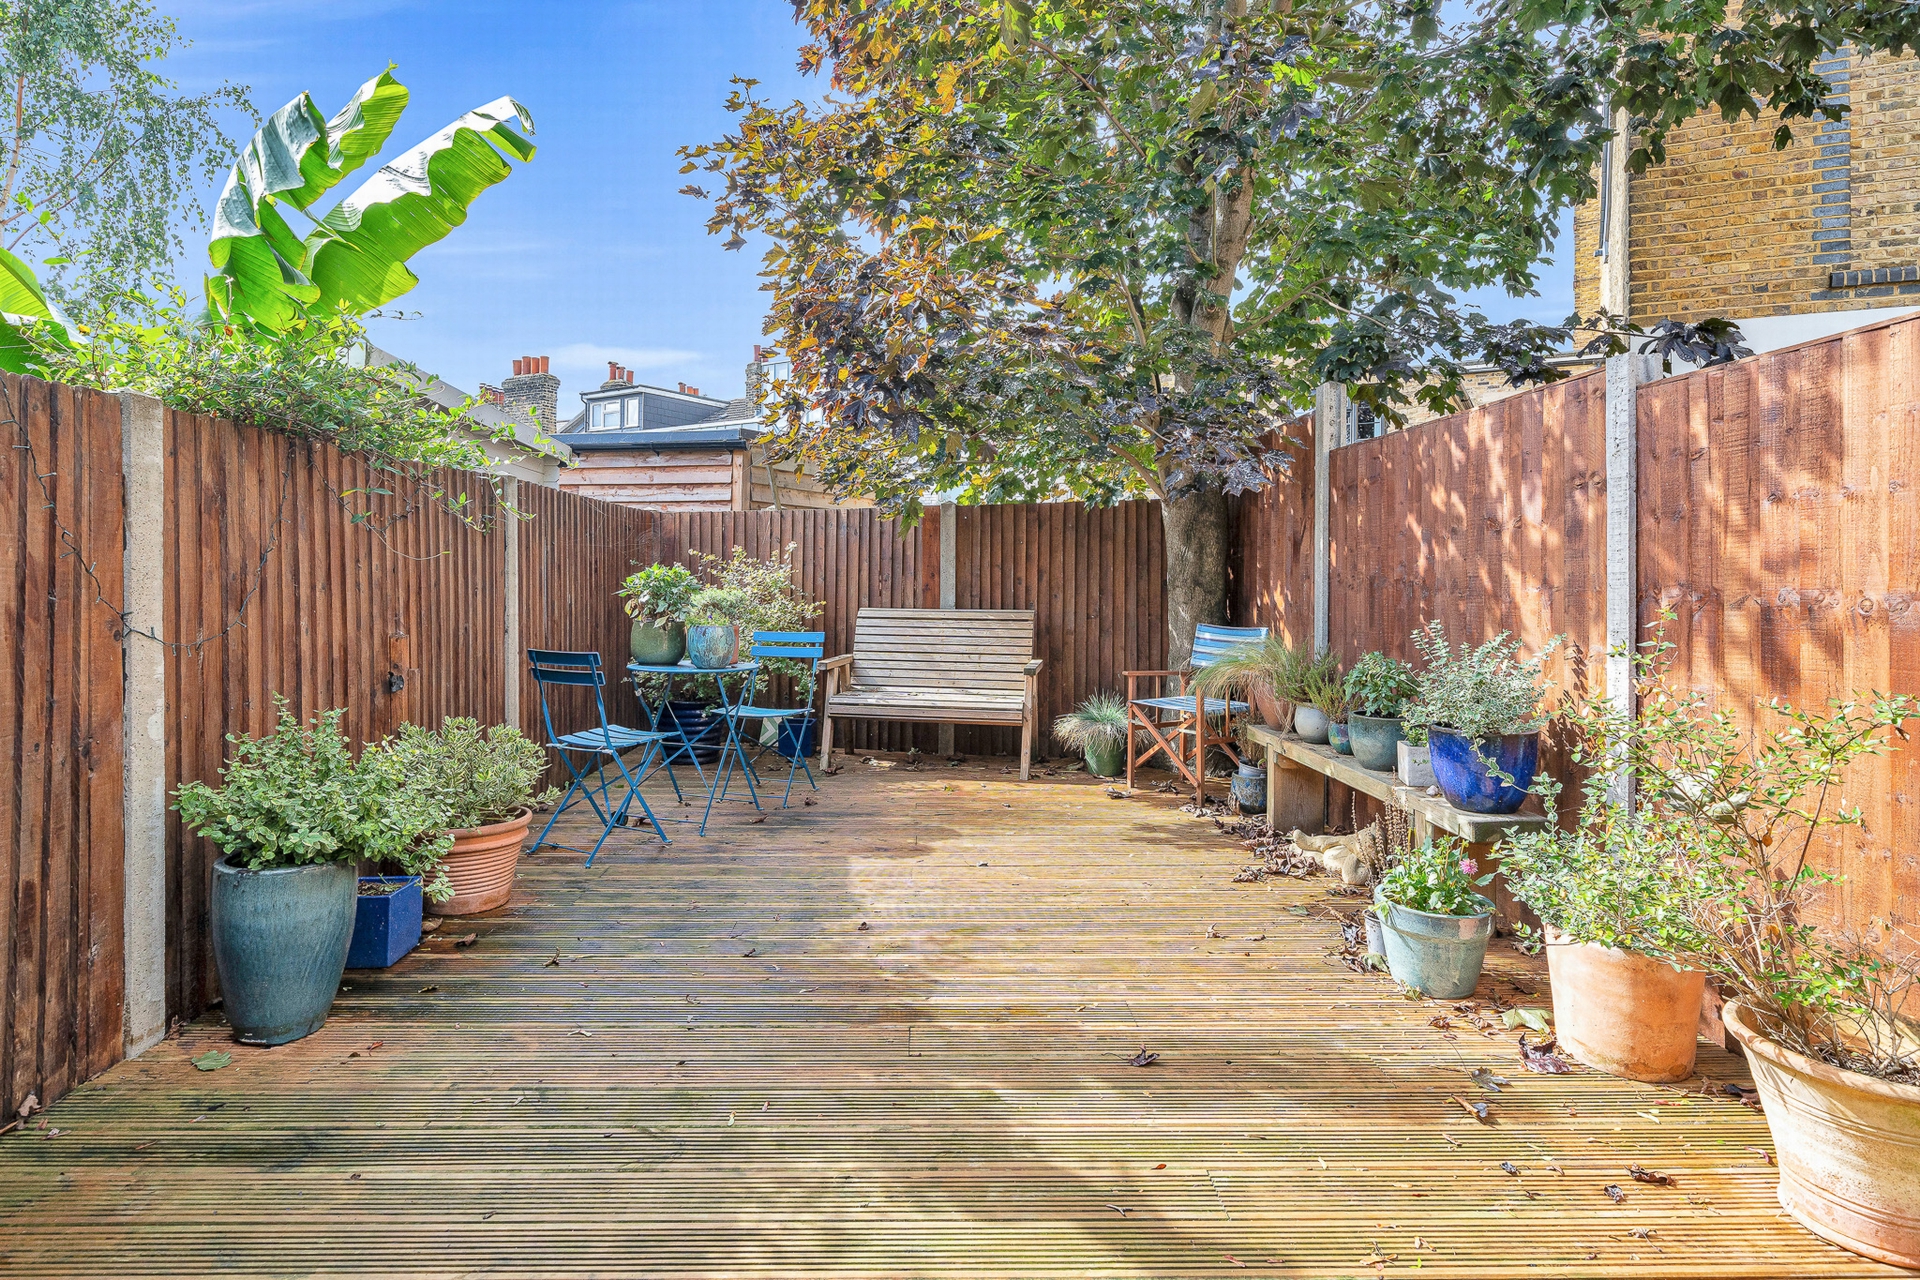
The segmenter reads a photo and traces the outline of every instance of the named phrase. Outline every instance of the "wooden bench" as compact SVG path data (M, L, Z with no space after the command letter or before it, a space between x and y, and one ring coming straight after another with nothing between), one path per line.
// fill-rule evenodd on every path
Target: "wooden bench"
M819 754L824 768L831 752L833 720L835 716L895 721L1016 726L1021 728L1021 779L1029 778L1037 711L1036 676L1043 662L1033 657L1034 612L1030 610L862 609L857 616L853 652L820 663L825 692Z
M1538 813L1488 815L1455 808L1442 796L1402 784L1396 773L1370 771L1328 745L1309 743L1295 735L1259 725L1248 732L1265 750L1267 762L1267 819L1273 830L1284 833L1296 828L1308 834L1322 833L1328 821L1327 783L1331 780L1410 813L1415 842L1428 845L1438 831L1452 834L1466 843L1473 857L1488 870L1497 870L1496 844L1511 833L1548 827L1552 820ZM1523 916L1524 910L1505 891L1503 880L1495 880L1496 924L1507 931Z

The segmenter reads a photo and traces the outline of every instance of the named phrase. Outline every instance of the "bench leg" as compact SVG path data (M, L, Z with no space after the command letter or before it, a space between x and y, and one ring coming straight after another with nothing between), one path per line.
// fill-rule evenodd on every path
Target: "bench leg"
M832 715L823 713L821 718L820 741L820 759L823 772L829 767L832 742L833 719Z
M1326 827L1326 779L1323 775L1271 752L1268 778L1269 802L1269 822L1273 831L1283 833L1297 828L1307 834L1320 834Z
M1033 717L1030 713L1023 721L1021 737L1021 765L1020 776L1023 781L1028 780L1030 776L1032 745L1034 733Z

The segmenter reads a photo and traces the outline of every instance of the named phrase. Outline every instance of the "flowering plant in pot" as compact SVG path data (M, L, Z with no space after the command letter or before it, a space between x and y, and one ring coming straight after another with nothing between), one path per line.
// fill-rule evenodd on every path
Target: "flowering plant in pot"
M273 732L255 740L229 734L232 750L217 787L195 780L175 791L175 806L187 828L211 841L223 853L213 866L211 938L227 1016L239 1041L270 1045L300 1039L324 1024L345 966L355 918L359 861L388 862L424 879L427 895L444 897L448 886L436 867L447 841L440 831L443 808L403 784L370 750L357 761L339 727L344 710L324 711L306 725L290 711L286 698L275 694L276 724Z
M442 868L449 892L436 895L432 910L439 915L467 915L499 907L509 898L533 808L554 802L559 790L534 791L547 766L545 750L512 726L482 726L474 718L452 717L435 732L410 724L367 755L395 777L397 785L429 804L437 804L445 838Z
M1083 700L1074 711L1058 717L1053 726L1054 737L1065 747L1083 752L1089 774L1111 779L1125 773L1125 753L1128 736L1127 708L1123 699L1116 693L1098 692Z
M684 566L655 563L627 576L616 594L625 601L624 610L633 619L630 646L633 661L646 665L670 665L680 662L686 651L685 618L700 585L694 574Z
M1194 674L1193 685L1196 692L1209 697L1241 696L1251 700L1266 726L1284 731L1291 727L1296 706L1304 700L1303 680L1315 663L1310 644L1290 644L1278 635L1270 634L1262 640L1237 646Z
M1475 812L1499 814L1515 812L1523 804L1538 767L1542 664L1562 639L1557 636L1531 658L1522 658L1519 643L1505 632L1476 647L1450 645L1441 623L1434 619L1411 637L1425 661L1414 698L1402 709L1404 727L1426 733L1434 774L1448 801L1456 807Z
M1348 725L1352 751L1357 763L1370 770L1387 771L1396 768L1398 745L1405 737L1401 714L1417 688L1410 665L1375 651L1363 655L1346 674L1345 691L1349 705Z
M1480 874L1477 864L1454 837L1443 837L1424 847L1408 851L1383 876L1375 891L1376 908L1381 918L1389 971L1395 979L1433 998L1458 999L1470 995L1478 982L1493 924L1494 904L1478 892L1492 880L1492 873Z

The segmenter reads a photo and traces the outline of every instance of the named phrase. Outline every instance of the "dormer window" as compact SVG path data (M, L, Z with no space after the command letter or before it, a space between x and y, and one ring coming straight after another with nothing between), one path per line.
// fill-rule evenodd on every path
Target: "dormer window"
M611 398L593 402L590 407L589 430L603 430L637 429L641 426L640 397L635 395L618 398Z

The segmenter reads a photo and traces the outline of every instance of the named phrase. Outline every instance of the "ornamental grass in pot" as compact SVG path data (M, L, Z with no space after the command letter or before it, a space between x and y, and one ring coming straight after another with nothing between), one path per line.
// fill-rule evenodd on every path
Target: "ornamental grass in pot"
M629 640L632 660L643 665L671 665L679 663L686 654L686 615L701 586L693 573L684 566L655 563L627 576L616 594L624 601L624 610L633 621Z
M1324 720L1324 733L1318 740L1329 743L1340 754L1351 754L1348 720L1350 708L1343 677L1336 663L1326 662L1315 667L1304 682L1304 691L1307 702Z
M1125 754L1128 736L1126 703L1117 693L1099 692L1082 701L1074 711L1058 717L1053 726L1054 737L1066 748L1082 752L1088 773L1103 778L1118 777L1125 773Z
M1382 921L1385 953L1391 975L1406 986L1435 999L1460 999L1471 995L1478 981L1493 928L1494 904L1477 891L1492 880L1492 873L1480 875L1477 864L1454 837L1445 837L1404 854L1375 887L1375 904Z
M1298 704L1304 701L1303 682L1315 663L1310 644L1294 645L1271 633L1263 639L1234 647L1194 674L1194 690L1208 697L1243 697L1250 701L1266 726L1284 732L1292 727Z
M228 735L233 748L217 788L196 780L175 791L175 806L187 829L205 837L222 851L213 868L209 929L227 1017L238 1041L272 1046L303 1038L324 1024L344 970L354 926L359 862L387 862L423 878L428 896L445 896L445 880L435 871L447 838L439 831L442 809L414 790L372 749L356 760L339 728L344 710L326 710L304 725L276 694L276 728L257 740Z
M1425 731L1434 775L1450 805L1473 812L1502 815L1519 810L1537 771L1542 698L1541 673L1544 660L1561 641L1557 636L1532 658L1521 658L1519 643L1505 632L1476 647L1451 645L1437 619L1412 634L1413 643L1424 658L1415 696L1403 710L1404 729Z
M449 717L437 732L405 724L397 736L380 745L378 752L411 790L437 806L446 841L441 869L449 892L434 897L429 910L443 916L469 915L502 906L510 895L533 809L558 799L557 788L537 795L534 789L546 769L546 751L513 727L494 725L483 729L475 718Z
M1371 771L1391 771L1397 767L1398 745L1405 737L1401 714L1416 688L1411 666L1377 651L1367 653L1356 661L1345 677L1345 691L1349 707L1347 720L1352 752L1357 763Z

